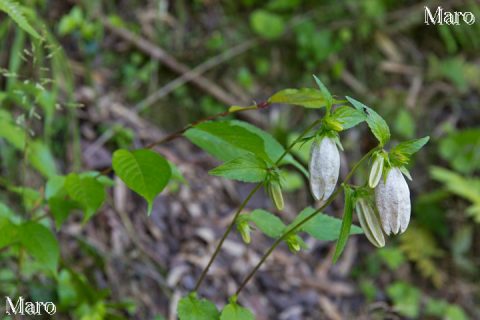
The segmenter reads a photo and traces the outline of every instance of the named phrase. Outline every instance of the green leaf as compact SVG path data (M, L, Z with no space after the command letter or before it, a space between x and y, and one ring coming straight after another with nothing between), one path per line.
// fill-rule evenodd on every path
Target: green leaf
M171 177L171 168L167 161L160 155L150 150L144 149L138 150L131 152L127 150L119 149L113 155L112 165L115 172L129 188L145 198L148 203L148 214L151 214L152 207L154 198L164 189Z
M342 220L334 217L319 213L315 217L311 219L301 227L299 231L307 232L308 234L317 239L323 241L333 241L339 238L341 228ZM307 207L300 213L288 227L289 230L299 223L301 221L312 214L317 210L311 207ZM359 234L363 233L362 229L356 225L352 225L350 232L351 235L355 234Z
M250 17L250 24L253 30L260 36L271 40L279 38L283 34L285 27L285 23L282 18L282 17L276 14L268 12L269 11L259 9L253 12Z
M427 136L422 138L418 139L411 140L400 143L391 149L389 153L390 160L394 165L399 166L407 164L410 160L410 156L420 150L429 140L429 136Z
M41 37L37 32L30 24L24 16L23 7L17 3L13 1L9 0L0 0L0 11L3 11L9 15L11 19L15 21L18 26L25 31L35 38L40 39Z
M261 209L257 209L248 214L249 215L244 215L246 219L254 223L258 229L263 232L267 236L272 238L276 238L280 237L283 233L285 229L285 225L280 218L273 214L267 211Z
M237 180L245 182L259 182L264 181L267 175L267 165L264 160L257 157L253 154L246 154L235 159L228 161L221 165L209 171L209 174L218 176L222 176L229 179Z
M216 121L202 123L188 130L184 134L190 141L216 158L223 161L227 161L235 159L247 153L253 154L258 157L264 160L269 164L275 163L285 151L284 147L268 133L252 125L241 121L231 120L229 121ZM304 167L299 163L288 153L279 164L291 164L298 168L302 173L308 175Z
M54 157L51 153L50 149L42 142L38 140L32 141L28 144L28 150L29 160L33 167L38 170L41 174L47 178L51 177L57 174L57 170Z
M321 91L317 89L309 88L303 88L299 89L285 89L277 92L268 99L268 103L278 103L295 105L302 106L306 108L320 108L325 107L326 103L327 103Z
M20 226L20 230L19 234L21 243L25 248L29 254L33 256L40 264L53 273L56 274L60 256L60 249L57 240L50 230L41 224L34 222L26 222Z
M48 200L53 197L65 195L66 194L65 189L64 191L66 178L67 177L63 176L56 175L49 178L46 184L45 191L45 198Z
M354 205L354 201L353 197L355 192L348 186L344 186L345 199L344 208L344 212L340 234L339 238L336 245L335 252L333 258L333 264L337 261L344 249L350 234L350 231L352 223L352 216Z
M5 216L0 216L0 249L1 249L14 243L18 240L19 230L18 226L13 223L10 219Z
M206 299L198 299L197 295L194 291L188 295L182 298L179 302L177 308L178 315L180 320L218 320L220 315L214 303Z
M75 173L70 173L65 180L65 187L70 197L74 200L78 202L83 209L85 214L84 217L84 221L87 221L101 206L105 198L105 190L103 185L93 177L87 176L83 177Z
M332 118L337 121L341 124L344 130L351 128L362 122L366 120L366 116L364 112L358 110L347 106L342 106L334 110Z
M313 76L314 78L316 83L320 89L321 92L324 99L325 99L326 103L327 110L330 111L331 108L334 102L333 103L333 98L330 92L329 91L320 79L314 75Z
M220 316L220 320L255 320L255 318L253 314L249 309L242 307L235 303L231 302L229 304L224 307Z
M60 197L51 197L48 201L48 206L49 204L50 211L54 218L56 228L59 229L66 220L70 214L72 210L79 208L79 204L77 202L73 201Z
M362 103L352 98L347 96L347 100L358 110L367 113L367 118L366 120L369 127L374 136L376 137L382 147L384 145L390 140L390 131L388 126L385 120L377 113L372 109L368 107Z

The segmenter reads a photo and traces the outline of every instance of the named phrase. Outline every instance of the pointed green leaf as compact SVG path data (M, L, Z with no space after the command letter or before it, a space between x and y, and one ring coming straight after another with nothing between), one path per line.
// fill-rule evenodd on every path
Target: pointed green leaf
M333 264L337 261L343 251L349 237L352 223L352 217L354 205L354 200L353 198L354 192L349 186L344 186L345 200L344 208L344 212L340 234L339 238L336 245L335 252L333 258Z
M299 230L307 233L318 240L325 241L330 241L337 240L339 237L341 228L342 220L322 213L320 213L303 225ZM294 220L288 227L288 230L292 228L307 217L314 213L316 210L311 207L307 207L299 213L299 214ZM356 225L352 225L350 232L351 235L355 234L359 234L363 233L362 229Z
M127 150L121 149L114 152L112 162L114 171L130 189L142 196L148 203L148 214L152 213L151 212L154 198L164 189L171 177L171 168L167 161L160 155L150 150L145 149L137 150L131 152Z
M347 96L347 100L358 110L367 113L367 117L366 121L372 133L378 140L381 146L385 145L390 139L390 131L388 126L385 120L376 112L362 103L352 98Z
M281 236L285 229L285 225L280 218L273 214L267 211L261 209L257 209L248 214L249 215L244 215L246 219L254 223L259 230L269 237L273 238L277 238Z
M235 303L231 302L229 304L224 307L220 316L220 320L255 320L255 318L253 314L249 309L242 307Z
M26 251L31 255L42 265L56 275L60 256L60 249L57 240L50 230L41 224L34 222L26 222L20 226L19 236L21 244L25 247Z
M355 126L361 122L366 120L366 116L365 113L354 108L347 106L342 106L334 110L332 118L340 123L344 130L351 128Z
M87 176L81 176L75 173L70 173L65 180L65 187L71 199L78 202L83 209L85 214L84 217L84 221L87 221L101 206L105 198L105 190L103 185L93 177Z
M209 174L218 176L222 176L229 179L237 180L245 182L259 182L264 181L267 175L267 165L264 160L257 157L253 154L246 154L235 159L228 161L221 165L209 171Z
M206 299L199 299L196 294L197 293L193 292L188 295L182 298L179 302L177 307L177 311L179 320L218 320L220 315L214 303Z
M394 165L399 166L407 164L409 161L411 156L422 148L429 140L429 136L421 138L402 142L397 145L390 150L389 154L390 160Z
M66 220L70 214L72 210L79 208L79 204L77 202L61 197L51 197L48 201L49 208L51 213L54 218L56 229L58 230Z
M321 91L317 89L309 88L302 88L300 89L285 89L278 92L271 96L268 100L269 103L275 103L288 104L293 105L302 106L306 108L321 108L325 107L327 103Z
M215 121L202 123L186 131L184 135L193 143L209 153L216 158L223 161L227 161L235 159L247 153L253 154L271 164L276 162L285 151L284 147L268 133L252 125L245 122L234 120L228 121ZM303 173L308 175L305 168L288 153L283 159L280 164L291 164L296 167Z
M331 108L334 102L333 103L333 98L330 92L329 91L320 79L314 75L313 76L315 81L318 86L319 87L323 97L324 98L326 102L327 109L329 112Z
M10 0L0 0L0 11L3 11L9 15L11 19L15 21L18 26L25 31L35 38L40 39L41 37L37 32L30 24L24 15L23 8L21 5L14 1Z

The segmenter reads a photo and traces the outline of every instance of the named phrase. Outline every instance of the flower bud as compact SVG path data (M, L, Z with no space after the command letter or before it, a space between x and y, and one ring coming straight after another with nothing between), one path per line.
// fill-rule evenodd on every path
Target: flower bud
M394 167L389 170L385 181L381 178L375 190L375 200L380 216L384 232L388 235L391 233L396 234L404 232L408 226L411 212L410 193L406 181L398 167Z
M370 174L368 184L369 182L369 187L373 189L377 186L382 176L383 169L384 163L384 157L382 156L377 156L373 163Z
M310 184L311 192L316 200L323 200L328 198L333 193L339 176L340 160L340 156L334 139L328 137L324 137L319 141L315 140L312 145L309 164Z
M282 193L280 185L278 181L272 181L268 184L267 191L268 193L277 210L283 210L284 206L284 202Z
M246 244L249 244L251 242L250 231L250 227L247 221L243 219L237 222L237 229L239 232L243 240Z
M302 242L300 242L301 240L298 236L298 235L293 234L289 236L285 239L285 241L289 248L289 249L292 253L296 253L300 251L302 247Z
M381 247L385 246L385 240L378 215L375 211L370 202L365 199L359 199L356 204L356 212L361 226L367 238L371 243L377 247Z

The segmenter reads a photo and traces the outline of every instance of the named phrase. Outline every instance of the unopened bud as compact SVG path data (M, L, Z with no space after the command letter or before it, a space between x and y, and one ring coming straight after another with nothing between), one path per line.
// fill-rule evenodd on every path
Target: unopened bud
M382 176L383 169L384 165L384 157L380 155L378 156L377 156L372 165L371 169L368 183L370 188L375 188L379 182Z
M298 236L293 234L293 235L288 236L285 240L291 252L296 253L300 251L302 246L299 240Z
M271 181L268 185L268 193L277 210L283 210L284 206L284 202L280 184L278 181Z
M246 220L242 220L237 223L237 229L239 232L243 240L246 244L249 244L251 242L250 231L250 227L247 221Z

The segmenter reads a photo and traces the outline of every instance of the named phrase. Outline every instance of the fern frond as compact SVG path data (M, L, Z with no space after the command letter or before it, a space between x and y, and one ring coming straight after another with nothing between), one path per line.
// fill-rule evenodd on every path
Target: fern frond
M4 12L22 29L33 37L37 39L41 39L42 38L37 32L30 24L24 15L22 6L19 4L11 0L0 0L0 11Z

